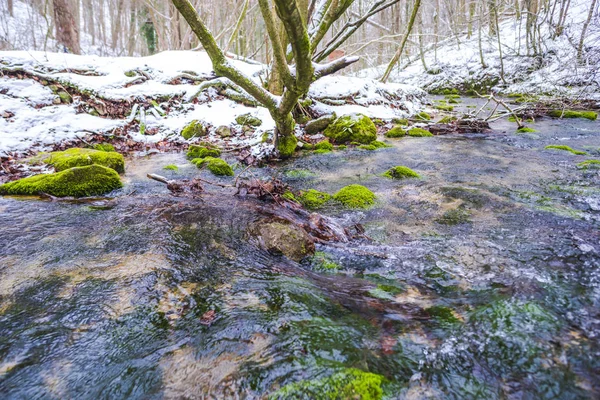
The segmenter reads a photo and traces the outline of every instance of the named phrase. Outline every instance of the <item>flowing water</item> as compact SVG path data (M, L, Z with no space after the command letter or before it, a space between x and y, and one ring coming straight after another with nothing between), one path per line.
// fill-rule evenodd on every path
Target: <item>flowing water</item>
M144 178L149 171L177 179L199 175L215 180L186 162L181 154L162 154L128 160L125 188L113 199L89 203L48 202L30 198L0 198L0 397L21 399L56 398L124 399L185 398L262 398L291 382L321 378L349 367L384 375L386 398L576 399L600 397L600 170L577 168L576 163L600 156L600 124L588 120L547 120L530 124L538 133L514 134L514 124L497 122L492 133L388 140L394 147L375 151L352 150L302 156L274 168L256 169L256 174L279 177L297 189L314 188L332 193L348 184L359 183L372 189L378 197L376 205L365 211L347 211L332 203L320 211L345 226L363 225L367 238L317 247L320 255L339 265L337 270L323 270L319 261L294 262L259 249L249 237L248 228L262 216L250 211L257 200L236 198L229 190L209 186L203 200L172 196L162 184ZM407 165L423 177L395 182L378 175L395 165ZM547 144L565 144L588 153L588 157L543 149ZM179 171L162 171L166 164L179 164Z

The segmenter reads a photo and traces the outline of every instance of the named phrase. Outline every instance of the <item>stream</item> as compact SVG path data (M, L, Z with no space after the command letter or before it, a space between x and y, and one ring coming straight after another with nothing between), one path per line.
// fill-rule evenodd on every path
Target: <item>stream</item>
M368 210L346 210L331 202L319 211L346 227L362 225L368 238L317 246L317 251L340 268L326 271L313 258L298 263L260 249L248 236L249 227L259 218L240 205L260 201L232 196L232 190L207 185L202 199L172 196L163 184L145 178L153 172L175 180L197 176L228 183L232 178L217 178L187 162L183 154L157 154L128 160L123 189L113 198L90 203L42 201L35 198L0 197L0 397L15 399L55 399L264 398L289 383L320 378L351 367L385 376L384 398L579 399L600 398L600 169L576 167L579 162L600 157L600 123L586 120L541 119L529 125L536 133L515 134L515 123L496 121L491 133L386 140L392 147L374 151L350 150L301 155L278 166L253 169L256 176L280 178L297 190L312 188L330 193L357 182L376 193L377 203ZM379 175L395 165L406 165L421 175L421 179L391 180ZM585 156L543 148L550 144L564 144L589 153ZM178 165L179 171L162 170L168 164Z

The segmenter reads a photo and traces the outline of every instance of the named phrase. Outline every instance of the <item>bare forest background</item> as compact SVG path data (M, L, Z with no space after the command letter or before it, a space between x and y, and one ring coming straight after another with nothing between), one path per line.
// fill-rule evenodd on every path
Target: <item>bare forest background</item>
M482 40L501 39L497 28L502 21L514 20L525 33L525 42L515 46L531 57L545 52L541 25L551 26L554 36L562 35L572 0L311 0L298 0L306 2L310 15L322 1L348 3L343 16L335 22L315 53L315 61L353 55L361 56L361 61L351 67L355 70L386 64L393 60L395 66L402 60L416 61L421 58L426 69L423 52L436 50L438 46L450 41L460 44L461 40L478 37ZM117 56L143 56L166 50L186 50L199 48L198 40L170 0L1 0L0 21L0 50L26 49ZM272 56L268 35L256 0L192 0L191 2L214 35L219 45L228 52L269 64ZM584 40L587 25L597 16L598 0L589 0L589 8L580 37L570 39L581 57L585 53Z

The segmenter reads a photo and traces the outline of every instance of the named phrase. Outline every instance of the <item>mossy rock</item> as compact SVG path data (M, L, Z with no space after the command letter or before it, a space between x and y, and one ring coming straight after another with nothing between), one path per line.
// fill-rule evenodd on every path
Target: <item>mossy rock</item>
M436 221L441 224L446 225L456 225L463 224L471 222L470 219L470 214L467 210L460 208L452 209L447 211L439 218Z
M521 127L516 130L517 133L534 133L538 131L532 128L526 127Z
M432 137L433 135L430 131L420 128L415 127L410 129L407 133L409 136L414 137Z
M313 254L315 249L313 241L303 229L286 221L263 221L257 223L251 230L252 235L258 238L260 246L271 253L282 254L295 261L299 261L308 255Z
M100 144L96 144L92 147L96 150L108 152L115 152L115 149L113 145L106 143L102 143Z
M367 145L360 145L359 148L360 149L364 150L373 151L378 149L379 148L371 144Z
M197 120L193 120L193 121L181 130L181 135L184 139L188 140L195 137L201 137L205 136L209 133L206 128L202 123Z
M0 194L5 195L36 195L43 193L58 197L82 197L102 195L122 187L119 176L115 170L99 165L93 164L88 166L76 167L51 174L42 174L33 176L10 182L0 186Z
M115 152L110 152L92 149L76 148L72 148L64 151L54 152L43 155L40 160L45 163L54 167L57 172L63 171L70 168L95 164L104 166L112 169L119 173L123 173L125 169L124 157L120 154Z
M187 158L191 160L193 159L209 157L218 157L221 155L221 151L219 149L207 146L199 145L190 145L186 154Z
M461 101L454 98L450 98L448 101L449 104L460 104L461 102Z
M558 110L553 110L548 113L549 116L557 118L583 118L588 119L593 121L597 119L597 113L593 111L588 111Z
M225 138L226 137L230 137L231 135L231 129L230 127L225 125L221 125L216 128L215 133L221 137Z
M236 117L236 121L239 125L257 127L261 125L262 125L262 121L260 118L256 117L249 113L241 115L240 115Z
M567 151L573 154L578 155L586 155L587 153L583 151L577 150L574 149L566 145L549 145L544 148L546 149L550 149Z
M437 88L429 90L430 95L431 94L448 95L458 95L460 91L456 88L444 87L439 87L441 88Z
M170 164L163 167L164 170L177 171L179 170L178 166L173 164Z
M324 140L314 145L314 149L317 150L321 150L323 149L331 151L333 150L333 145L328 141L330 140Z
M453 116L445 116L436 123L441 124L447 124L451 123L455 121L457 121L457 117Z
M346 206L350 208L366 208L374 204L376 197L372 191L365 187L361 185L356 184L352 184L345 187L339 190L333 197L336 200L340 202Z
M124 75L128 77L134 77L138 74L135 71L131 70L129 71L124 72Z
M443 111L452 111L454 110L454 106L449 105L445 104L437 104L433 106L435 107L433 108Z
M399 125L397 125L386 132L385 135L388 138L396 138L406 136L407 132L405 129L404 129Z
M197 158L192 160L191 162L200 168L206 164L206 166L214 175L221 176L233 176L234 172L231 166L227 162L220 158L210 157L203 158Z
M383 390L381 386L386 382L385 378L380 375L351 368L334 374L329 377L293 383L285 386L276 392L269 396L269 400L306 399L341 400L380 400L383 396Z
M392 118L392 123L396 125L398 125L407 126L409 123L408 119L404 118L394 118L393 120Z
M314 189L310 189L306 191L301 191L299 196L297 196L297 200L305 207L309 209L316 209L320 207L332 198L328 193L318 191Z
M306 134L310 135L314 135L326 129L331 123L335 121L336 117L336 113L332 113L334 114L325 115L316 119L309 121L304 128Z
M361 114L345 115L338 118L326 128L323 134L335 143L340 144L350 142L357 142L363 144L368 144L377 139L377 130L375 125L369 117Z
M421 178L416 172L409 168L405 166L397 166L392 168L391 168L383 174L383 176L392 179L396 179L417 178Z

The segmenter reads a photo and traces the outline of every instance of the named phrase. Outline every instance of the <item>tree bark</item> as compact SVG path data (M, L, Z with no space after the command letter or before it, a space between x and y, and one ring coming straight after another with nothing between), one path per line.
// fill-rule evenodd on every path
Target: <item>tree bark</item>
M79 29L79 24L75 17L76 14L69 3L69 0L53 0L54 15L56 26L56 40L61 45L69 52L75 54L80 54Z

